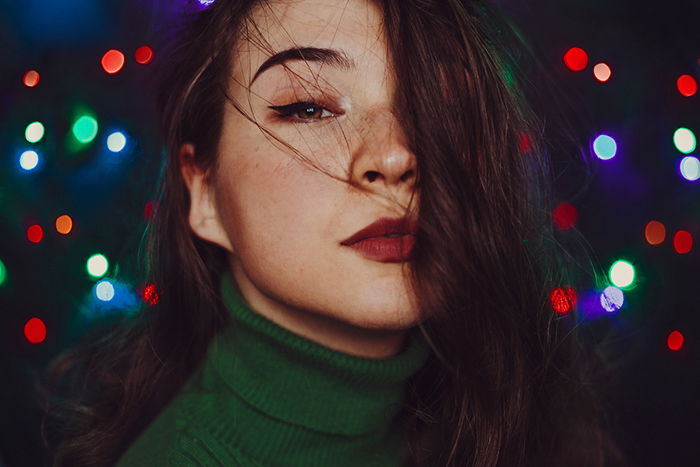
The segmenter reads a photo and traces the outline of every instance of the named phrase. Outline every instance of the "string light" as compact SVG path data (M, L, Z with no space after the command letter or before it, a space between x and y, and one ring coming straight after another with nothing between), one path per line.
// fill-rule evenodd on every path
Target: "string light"
M588 56L586 52L582 49L577 47L571 47L564 55L563 60L566 67L573 71L580 71L586 68L588 61Z
M602 134L594 139L593 146L594 152L598 158L604 160L608 160L612 158L616 155L617 149L617 144L613 137L603 134Z
M653 220L648 222L645 228L645 238L647 242L651 245L658 245L662 243L665 239L666 233L666 229L663 223Z
M111 74L115 74L119 72L123 67L125 63L125 58L124 54L120 51L116 49L110 49L102 55L101 63L102 67L106 73Z
M46 327L44 323L41 319L34 317L27 321L24 326L24 334L26 338L30 343L35 344L41 343L45 340L47 333Z
M676 83L678 91L685 97L690 97L696 94L698 87L697 82L693 76L687 74L683 74L678 78Z
M154 57L154 53L152 48L146 45L144 45L137 48L134 55L135 61L140 64L144 65L148 64L152 61Z
M59 233L65 235L69 234L72 230L73 224L72 220L70 216L65 214L56 218L55 224L56 230Z
M34 70L28 70L23 76L22 80L24 85L31 88L37 86L40 80L40 75L38 71Z
M610 67L605 63L600 63L596 64L593 68L593 73L595 78L600 82L607 82L610 78L612 73Z

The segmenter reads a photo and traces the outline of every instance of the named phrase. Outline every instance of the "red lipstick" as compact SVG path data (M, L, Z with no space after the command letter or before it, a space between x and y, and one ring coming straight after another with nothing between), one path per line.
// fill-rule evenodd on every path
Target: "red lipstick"
M400 262L408 260L415 242L416 221L406 218L392 219L384 217L367 226L342 242L340 244L354 249L369 259L381 262Z

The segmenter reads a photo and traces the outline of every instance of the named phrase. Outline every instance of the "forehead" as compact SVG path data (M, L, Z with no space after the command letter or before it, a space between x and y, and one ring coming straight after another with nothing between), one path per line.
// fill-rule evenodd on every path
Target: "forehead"
M294 47L311 47L341 49L359 65L378 62L385 63L385 44L382 25L382 14L378 6L371 0L274 0L261 2L254 8L244 26L244 33L235 46L233 68L234 79L240 83L249 83L258 68L268 57L277 52Z

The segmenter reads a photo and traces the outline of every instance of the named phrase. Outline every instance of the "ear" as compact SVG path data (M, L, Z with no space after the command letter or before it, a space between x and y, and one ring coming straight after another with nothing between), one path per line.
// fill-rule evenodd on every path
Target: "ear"
M190 195L190 203L188 219L192 231L200 238L218 245L232 253L233 249L227 234L221 223L213 194L213 188L210 184L209 177L194 163L195 149L191 143L186 143L181 146L179 153L179 161L182 176Z

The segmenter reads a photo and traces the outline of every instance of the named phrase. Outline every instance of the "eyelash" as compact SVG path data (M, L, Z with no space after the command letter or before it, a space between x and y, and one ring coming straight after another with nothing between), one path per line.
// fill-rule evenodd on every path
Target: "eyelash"
M315 102L309 101L303 101L281 106L269 106L269 108L277 112L277 117L283 120L288 120L292 123L302 123L306 124L323 120L335 117L338 115L329 109ZM295 117L294 115L313 107L314 108L321 108L323 114L323 110L330 112L332 116L304 119Z

